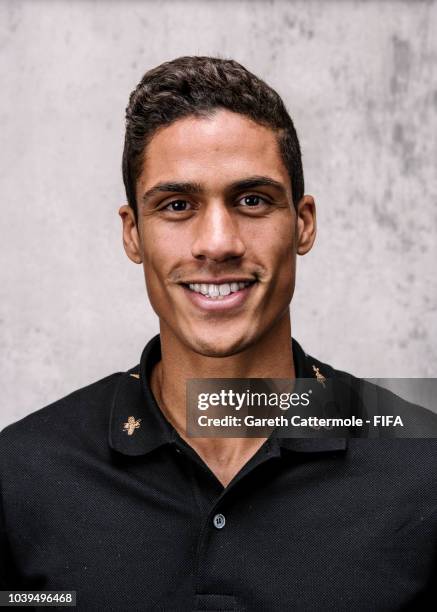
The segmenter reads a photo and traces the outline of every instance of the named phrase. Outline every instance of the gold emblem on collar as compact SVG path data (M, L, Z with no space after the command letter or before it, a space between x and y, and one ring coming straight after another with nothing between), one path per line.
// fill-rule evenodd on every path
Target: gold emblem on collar
M123 430L127 432L129 436L133 435L134 431L140 427L140 425L141 419L136 420L134 416L129 416L127 421L123 425Z
M321 374L319 369L320 368L316 367L313 363L312 368L315 374L317 381L325 387L325 385L326 377Z
M130 373L130 376L135 378L138 379L140 378L139 374L137 373Z

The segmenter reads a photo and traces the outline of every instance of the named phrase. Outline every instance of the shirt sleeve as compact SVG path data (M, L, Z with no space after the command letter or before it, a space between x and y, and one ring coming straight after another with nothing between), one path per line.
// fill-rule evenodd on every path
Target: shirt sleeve
M12 583L13 567L11 549L8 536L6 524L4 506L4 481L2 481L2 470L0 469L0 590L8 590L14 588ZM0 468L2 467L3 452L0 445Z
M0 590L6 590L7 586L6 572L8 564L8 558L7 560L8 550L8 546L6 534L6 528L4 519L3 504L3 500L1 494L1 481L0 484Z

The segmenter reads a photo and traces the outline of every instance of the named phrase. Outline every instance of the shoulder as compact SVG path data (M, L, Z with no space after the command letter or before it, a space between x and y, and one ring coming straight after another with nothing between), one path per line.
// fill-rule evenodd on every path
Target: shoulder
M406 400L397 393L384 387L384 379L374 381L356 377L352 374L338 369L309 355L305 354L308 364L308 371L313 370L312 376L321 376L333 382L336 392L369 417L371 421L376 423L375 428L379 430L376 437L397 438L430 438L437 439L437 413L416 403ZM400 417L403 426L395 425L391 422L392 418ZM396 390L396 378L385 381L393 383ZM376 416L388 418L373 421Z
M40 455L50 451L55 453L64 448L66 453L80 438L81 444L94 443L102 438L106 443L106 438L111 408L119 385L125 373L115 373L75 391L60 399L30 414L16 422L4 428L0 433L0 449L1 465L5 464L9 456L13 462L31 454L36 461Z
M305 354L307 376L316 377L313 367L327 380L327 387L332 384L336 398L339 394L343 414L360 414L372 422L375 415L384 417L400 416L404 426L395 426L388 420L379 419L374 427L364 428L360 431L350 429L347 438L348 452L345 457L344 468L354 483L365 475L371 474L375 489L382 497L385 491L390 491L394 501L398 495L399 506L407 499L416 499L417 503L423 505L425 515L435 511L435 501L437 493L437 482L435 476L437 468L437 414L421 406L417 403L410 402L378 384L355 376Z

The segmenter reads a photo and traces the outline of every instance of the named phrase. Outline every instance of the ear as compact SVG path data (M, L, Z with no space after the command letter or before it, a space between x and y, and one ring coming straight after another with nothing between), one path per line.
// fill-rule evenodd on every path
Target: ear
M142 263L143 258L142 257L141 242L139 236L136 220L133 208L128 205L122 205L118 212L122 220L123 230L123 243L126 254L133 262L138 264Z
M306 254L312 247L314 243L317 229L316 224L316 209L314 200L311 195L304 195L297 205L297 252L300 256Z

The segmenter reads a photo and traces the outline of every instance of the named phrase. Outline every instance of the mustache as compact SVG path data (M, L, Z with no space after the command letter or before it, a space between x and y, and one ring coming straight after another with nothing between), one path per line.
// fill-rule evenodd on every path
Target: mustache
M182 283L194 277L203 278L219 278L229 276L247 278L256 281L262 280L266 277L267 273L263 267L259 266L241 266L241 264L232 265L226 264L211 264L209 263L201 266L194 266L178 267L169 274L169 280L174 283Z

